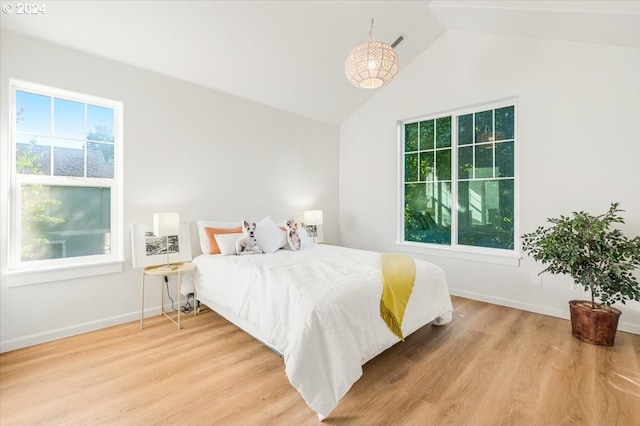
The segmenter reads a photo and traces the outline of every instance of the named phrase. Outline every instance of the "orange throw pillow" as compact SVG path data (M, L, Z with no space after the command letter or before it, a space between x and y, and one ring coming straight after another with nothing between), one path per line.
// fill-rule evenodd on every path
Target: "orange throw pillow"
M231 229L205 227L204 229L208 238L209 242L210 252L209 254L220 254L221 252L218 244L215 238L215 234L219 234L242 233L242 227L230 228Z

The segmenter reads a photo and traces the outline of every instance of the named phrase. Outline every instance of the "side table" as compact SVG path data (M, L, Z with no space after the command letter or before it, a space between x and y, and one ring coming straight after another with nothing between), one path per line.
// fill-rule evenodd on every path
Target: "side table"
M161 303L160 307L162 316L163 315L175 324L180 330L181 326L181 311L179 302L181 294L181 279L183 273L195 270L196 265L190 262L184 262L170 265L175 269L166 269L165 265L144 267L142 281L141 312L140 328L144 328L144 315L145 301L144 297L145 287L145 280L148 275L161 277ZM178 279L177 297L178 301L177 320L171 317L168 313L164 311L164 294L162 282L162 277L170 276L173 275L177 275ZM194 314L196 310L194 307Z

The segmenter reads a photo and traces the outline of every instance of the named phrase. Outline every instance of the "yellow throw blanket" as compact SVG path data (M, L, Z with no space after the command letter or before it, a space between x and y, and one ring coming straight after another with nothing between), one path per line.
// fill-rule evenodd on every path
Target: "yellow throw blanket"
M403 341L404 339L401 328L406 306L409 300L414 285L416 272L415 263L413 258L405 255L397 254L381 253L381 270L383 285L383 290L380 303L380 315L391 331Z

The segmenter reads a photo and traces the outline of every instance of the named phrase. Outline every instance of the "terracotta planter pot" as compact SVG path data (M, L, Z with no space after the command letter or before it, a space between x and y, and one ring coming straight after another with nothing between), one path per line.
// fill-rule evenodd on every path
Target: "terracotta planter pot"
M574 300L569 302L572 328L572 335L581 340L591 344L607 346L613 346L615 339L618 323L621 311L612 307L598 304L594 310L590 301Z

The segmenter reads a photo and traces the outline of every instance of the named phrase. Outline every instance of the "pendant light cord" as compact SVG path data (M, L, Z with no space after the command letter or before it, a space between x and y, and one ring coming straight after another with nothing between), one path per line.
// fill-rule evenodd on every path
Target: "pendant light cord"
M375 40L373 36L372 31L374 23L374 19L372 16L370 23L369 32L370 38L372 41L376 41Z
M372 33L373 28L374 24L375 10L375 0L371 0L371 19L369 29L369 33L370 39L371 41L375 41L375 39Z

